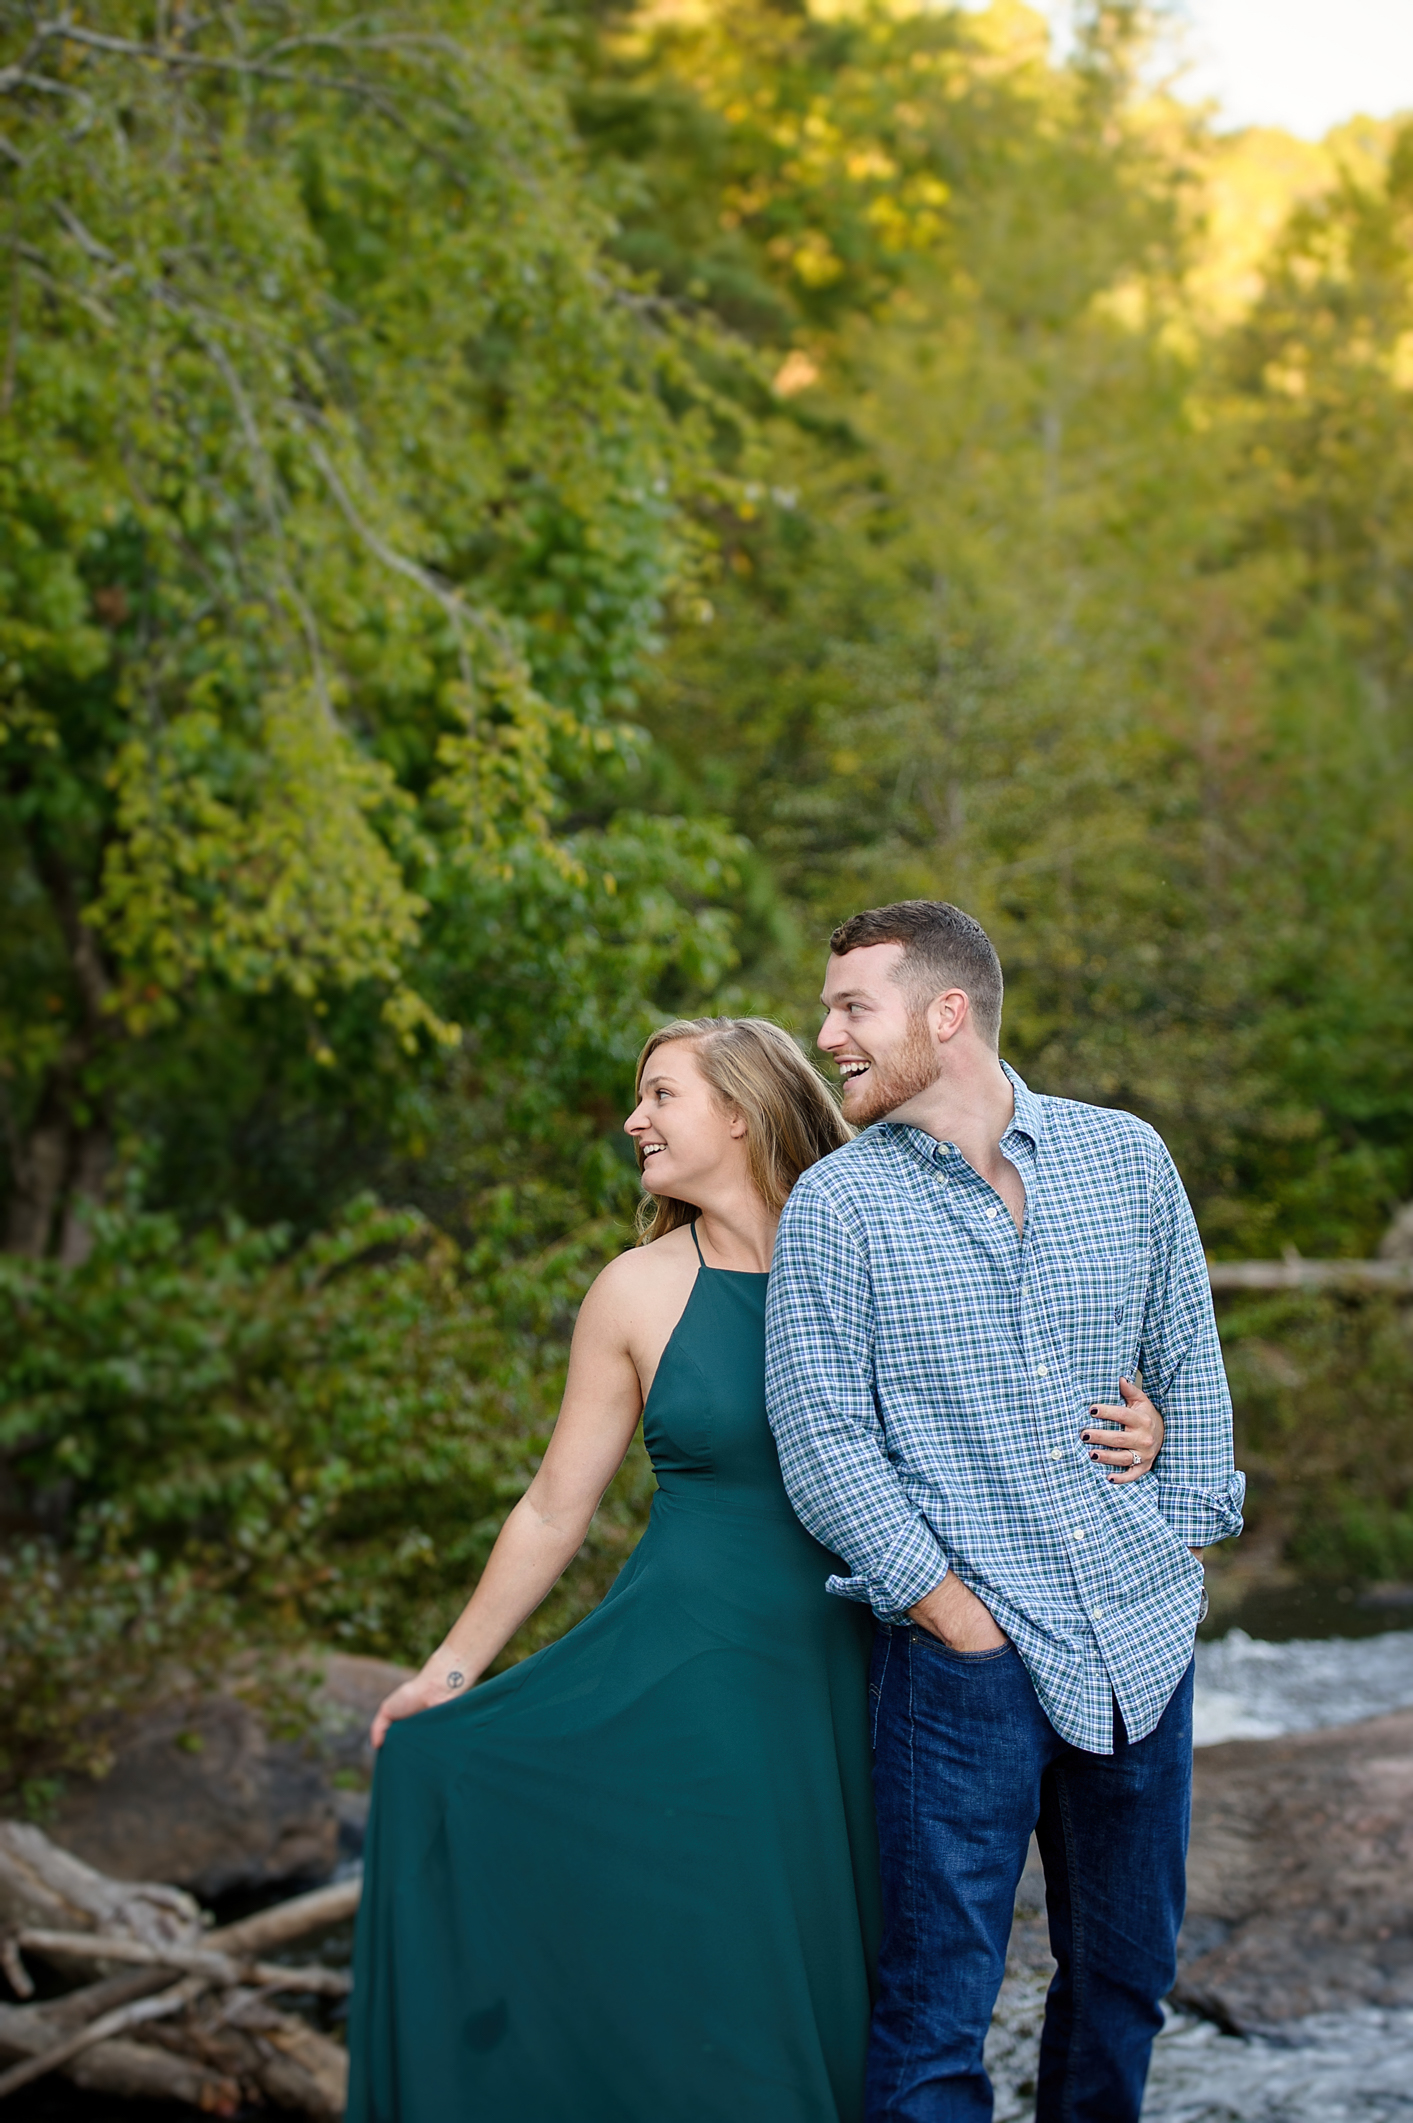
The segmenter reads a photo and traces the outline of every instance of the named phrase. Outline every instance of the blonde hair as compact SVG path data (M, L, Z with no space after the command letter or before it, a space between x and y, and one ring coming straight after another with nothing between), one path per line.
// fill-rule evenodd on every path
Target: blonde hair
M745 1118L748 1167L752 1182L767 1205L778 1213L802 1171L849 1140L854 1132L844 1120L827 1086L785 1030L763 1018L703 1018L671 1021L650 1036L638 1060L635 1087L639 1099L646 1065L657 1048L675 1041L691 1043L698 1069L724 1106ZM637 1212L638 1242L644 1245L695 1220L699 1205L645 1194ZM638 1170L645 1168L642 1148L637 1146Z

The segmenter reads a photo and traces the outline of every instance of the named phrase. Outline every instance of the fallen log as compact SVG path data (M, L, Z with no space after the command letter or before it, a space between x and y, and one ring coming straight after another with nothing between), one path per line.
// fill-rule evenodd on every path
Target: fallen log
M251 1953L268 1951L314 1931L328 1928L355 1915L361 1896L361 1879L353 1878L285 1900L238 1922L212 1931L206 1935L206 1945L230 1953Z
M296 1989L333 1996L347 1991L348 1977L335 1969L283 1966L256 1957L344 1919L356 1910L361 1884L355 1880L293 1898L234 1924L207 1931L193 1898L160 1883L116 1881L75 1859L26 1824L0 1823L0 1909L5 1965L25 1976L21 1952L126 1969L45 2003L0 2007L0 2053L20 2060L0 2075L0 2098L55 2069L87 2088L125 2096L179 2100L213 2114L233 2115L244 2101L265 2101L328 2123L341 2116L346 2094L346 2057L339 2044L270 2005L272 1991Z
M1214 1292L1248 1290L1321 1289L1413 1291L1413 1260L1381 1259L1312 1260L1296 1256L1288 1259L1214 1262L1208 1264L1210 1286Z
M206 1984L202 1977L187 1977L170 1989L152 1997L138 1999L102 2015L57 2040L0 2075L0 2100L70 2061L80 2051L127 2032L131 2028L177 2012L194 2001Z
M192 2057L159 2049L131 2039L111 2038L71 2057L69 2064L58 2066L63 2076L84 2090L127 2099L181 2102L213 2115L234 2116L242 2102L241 2083ZM53 2048L56 2028L62 2030L64 2023L52 2016L52 2006L33 2008L0 2005L0 2050L11 2057L33 2055Z
M66 1933L34 1930L20 1933L12 1943L20 1949L48 1958L96 1963L111 1962L160 1967L205 1976L213 1982L231 1987L248 1984L267 1989L281 1989L333 1996L347 1995L352 1980L345 1972L328 1968L241 1961L210 1949L190 1949L174 1946L157 1948L138 1941L99 1934Z
M189 1943L201 1935L203 1922L199 1903L183 1890L158 1882L117 1880L80 1861L29 1824L0 1820L0 1933L7 1935L29 1926L76 1931L102 1930L143 1940L153 1945Z

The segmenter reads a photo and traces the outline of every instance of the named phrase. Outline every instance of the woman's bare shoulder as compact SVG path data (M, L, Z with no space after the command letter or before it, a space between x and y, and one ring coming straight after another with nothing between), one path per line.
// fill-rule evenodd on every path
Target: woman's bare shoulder
M698 1263L690 1229L683 1227L648 1244L630 1249L606 1265L586 1294L583 1306L602 1316L616 1314L626 1316L636 1313L645 1305L653 1305L695 1278Z

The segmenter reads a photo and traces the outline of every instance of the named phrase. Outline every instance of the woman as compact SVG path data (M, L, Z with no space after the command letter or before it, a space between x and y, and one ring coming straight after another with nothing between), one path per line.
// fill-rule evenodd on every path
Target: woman
M764 1408L764 1299L777 1219L795 1178L848 1134L820 1079L782 1031L761 1020L704 1019L667 1025L644 1048L629 1120L648 1197L642 1244L604 1269L580 1308L560 1418L539 1472L505 1524L471 1602L420 1674L386 1699L372 1728L378 1761L356 1952L348 2123L851 2123L860 2116L878 1895L865 1705L870 1626L865 1610L825 1594L825 1576L842 1566L799 1526L785 1496ZM641 1417L659 1484L646 1533L600 1608L565 1638L471 1692L475 1682L573 1558Z

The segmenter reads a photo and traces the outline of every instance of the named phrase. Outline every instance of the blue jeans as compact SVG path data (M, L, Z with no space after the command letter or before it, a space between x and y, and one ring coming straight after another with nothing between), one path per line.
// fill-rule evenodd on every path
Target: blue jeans
M1037 2123L1137 2123L1162 1998L1175 1980L1177 1934L1183 1912L1191 1785L1191 1665L1152 1735L1130 1744L1115 1707L1113 1755L1089 1754L1062 1739L1042 1710L1023 1662L1012 1647L976 1654L957 1654L918 1628L901 1625L877 1629L870 1685L875 1751L874 1780L883 1874L884 1929L868 2071L867 2123L991 2123L993 2100L982 2052L1004 1967L1017 1886L1034 1830L1044 1863L1051 1946L1058 1966L1048 1994L1037 2084Z

